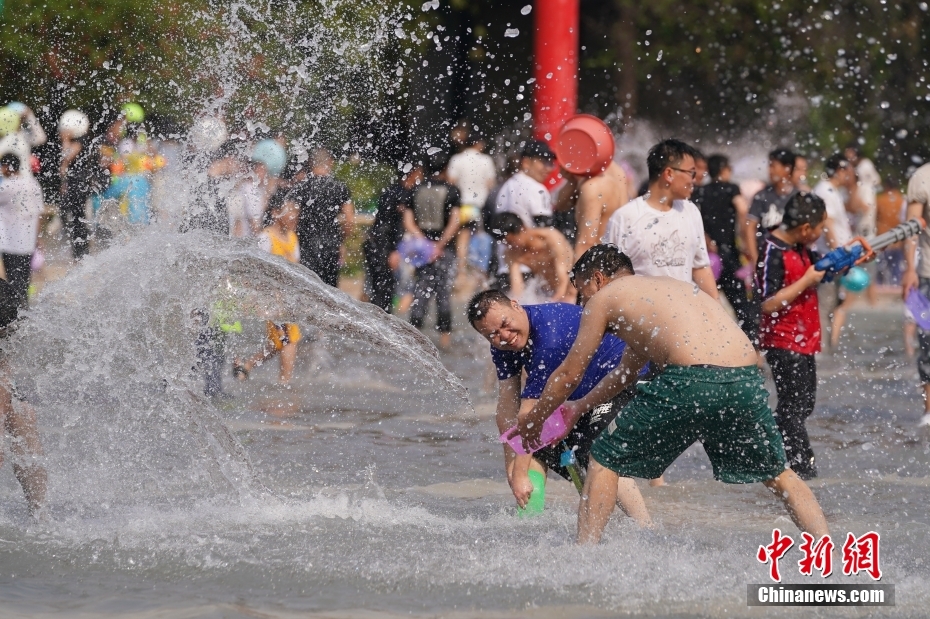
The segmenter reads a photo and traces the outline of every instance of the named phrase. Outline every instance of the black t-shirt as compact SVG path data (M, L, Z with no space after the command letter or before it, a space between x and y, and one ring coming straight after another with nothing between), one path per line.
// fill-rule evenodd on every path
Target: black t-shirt
M311 242L338 245L343 242L343 234L339 222L343 204L351 200L350 192L345 184L330 176L311 176L295 187L287 194L287 200L295 202L300 208L296 232L300 241L302 254L304 245Z
M414 193L410 206L413 210L415 220L417 225L427 238L433 241L439 240L449 220L453 208L459 208L461 203L459 190L454 186L437 179L431 179L420 185Z
M374 221L368 235L368 241L376 248L388 253L394 249L403 237L403 208L410 203L412 192L399 183L395 183L386 189L379 198Z
M699 208L701 212L705 233L719 246L734 247L736 236L736 211L732 200L740 194L739 188L736 184L720 181L716 181L707 185L696 188L692 199Z

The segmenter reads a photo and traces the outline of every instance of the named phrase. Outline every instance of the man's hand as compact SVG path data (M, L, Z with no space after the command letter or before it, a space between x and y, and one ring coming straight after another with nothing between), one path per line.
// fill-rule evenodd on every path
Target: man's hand
M518 504L521 508L525 508L530 498L533 488L532 484L529 478L527 470L514 470L512 474L507 477L513 494Z
M518 417L518 422L516 428L507 437L511 438L519 433L522 440L523 447L526 453L531 453L541 447L540 442L540 437L543 425L543 422L534 419L534 414L537 408L535 407L527 413L521 413Z
M429 263L433 263L437 260L442 256L444 250L443 246L438 243L437 242L429 259Z
M910 269L904 272L901 279L902 293L902 297L906 298L911 289L917 288L919 284L918 276L916 270Z

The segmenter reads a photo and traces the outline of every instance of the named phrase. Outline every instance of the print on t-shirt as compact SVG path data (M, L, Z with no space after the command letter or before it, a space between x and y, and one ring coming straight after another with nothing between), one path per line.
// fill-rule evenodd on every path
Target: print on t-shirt
M685 243L680 237L680 233L677 229L668 237L661 239L651 247L651 253L654 257L654 262L657 267L672 267L685 265L686 261L686 252Z

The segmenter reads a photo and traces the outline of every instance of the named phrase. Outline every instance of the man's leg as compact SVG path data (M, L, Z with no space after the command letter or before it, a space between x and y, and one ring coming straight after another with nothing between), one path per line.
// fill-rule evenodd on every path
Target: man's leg
M283 346L280 352L280 383L285 385L289 383L292 377L296 358L297 348L297 342L289 342Z
M451 302L452 286L455 276L456 264L454 254L447 248L436 262L436 273L437 277L435 290L437 307L437 328L441 335L440 340L441 347L448 349L451 345L452 319L452 306Z
M773 479L763 482L765 486L774 492L783 502L791 518L798 528L817 537L821 537L829 533L827 523L821 508L810 488L790 468Z
M0 413L5 431L11 436L11 446L14 474L22 487L31 515L36 518L45 504L47 481L47 471L36 459L42 455L41 443L38 436L35 412L32 406L24 402L19 403L20 413L13 408L10 390L5 386L0 384ZM2 454L0 454L0 463L2 463Z
M410 323L418 329L422 328L423 323L427 310L429 301L432 296L434 283L434 265L430 264L416 269L414 275L414 280L413 301L410 306L409 319Z
M577 540L578 544L597 544L615 506L617 503L625 514L637 521L642 526L651 528L652 522L644 501L636 483L632 478L624 477L592 460L588 468L586 483L579 503Z

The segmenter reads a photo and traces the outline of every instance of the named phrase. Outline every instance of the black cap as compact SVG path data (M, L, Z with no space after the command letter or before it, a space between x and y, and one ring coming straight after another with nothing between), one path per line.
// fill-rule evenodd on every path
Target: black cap
M529 158L536 158L548 161L554 161L556 157L555 153L550 149L549 145L545 142L537 140L529 140L526 144L522 152L522 157Z

